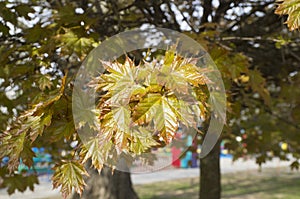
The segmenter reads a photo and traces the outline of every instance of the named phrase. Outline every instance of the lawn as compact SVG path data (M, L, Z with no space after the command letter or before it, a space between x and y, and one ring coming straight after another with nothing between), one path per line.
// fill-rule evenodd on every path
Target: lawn
M236 199L300 199L300 172L292 172L286 168L279 169L266 169L261 172L255 171L239 172L231 174L226 174L222 176L222 198L227 199L231 198ZM199 178L190 178L188 179L184 179L172 181L161 182L143 185L137 185L134 187L141 199L198 199L198 192Z

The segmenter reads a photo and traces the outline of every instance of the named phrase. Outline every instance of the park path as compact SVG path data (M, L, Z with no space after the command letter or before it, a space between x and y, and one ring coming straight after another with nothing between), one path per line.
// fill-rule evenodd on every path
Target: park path
M133 174L131 175L133 183L134 184L143 184L156 182L163 181L173 180L177 179L197 177L201 174L199 168L193 168L191 169L168 169L157 171L157 172L141 174ZM259 168L257 164L256 164L254 160L238 160L232 163L232 159L228 158L221 158L220 167L221 165L221 173L232 173L240 171L245 171L245 172L257 169ZM268 162L261 167L264 168L277 168L286 167L290 165L290 162L285 161L285 162L275 159L272 161Z
M199 168L180 169L170 168L171 169L166 169L150 173L138 174L132 174L132 180L133 184L143 184L156 182L163 181L174 180L184 178L199 177ZM23 193L17 193L9 197L4 189L0 190L0 199L45 199L54 198L58 199L62 197L59 196L59 190L52 190L52 187L49 176L44 176L40 178L40 185L35 187L35 192L27 191ZM258 167L254 160L239 160L233 163L230 158L221 158L221 173L233 173L239 171L245 171L245 172L253 170L258 169ZM278 160L277 158L272 161L268 162L261 167L264 168L276 168L280 169L281 167L285 167L289 166L290 162L283 162Z

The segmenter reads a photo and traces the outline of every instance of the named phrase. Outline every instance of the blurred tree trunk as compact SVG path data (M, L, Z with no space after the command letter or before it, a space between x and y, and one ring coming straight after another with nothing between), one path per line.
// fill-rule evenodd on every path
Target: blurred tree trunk
M214 147L208 155L200 160L200 191L199 195L200 199L220 199L221 197L221 184L220 163L220 141L218 141Z
M91 170L89 172L91 176L88 179L86 188L81 197L77 194L73 195L73 199L128 199L138 199L137 195L133 189L131 180L130 173L127 172L123 172L115 170L113 175L111 169L107 167L104 167L100 174L100 176L96 170L89 169Z

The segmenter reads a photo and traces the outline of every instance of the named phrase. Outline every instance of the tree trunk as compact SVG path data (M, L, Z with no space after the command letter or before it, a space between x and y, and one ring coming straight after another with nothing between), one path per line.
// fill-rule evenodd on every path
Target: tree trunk
M220 141L218 141L214 147L208 155L200 160L200 191L199 195L200 199L220 199L221 195L221 184L220 163Z
M110 168L104 167L100 175L98 173L96 170L89 172L90 176L87 180L87 185L81 197L77 194L73 195L73 199L129 199L138 199L137 195L133 189L130 174L131 173L123 172L115 170L113 175Z

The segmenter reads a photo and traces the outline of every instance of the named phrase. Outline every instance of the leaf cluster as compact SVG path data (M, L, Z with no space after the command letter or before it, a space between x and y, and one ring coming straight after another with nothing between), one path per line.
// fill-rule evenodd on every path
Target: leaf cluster
M102 153L102 159L96 162L104 162L108 157L109 152L113 147L117 154L125 153L128 154L137 155L148 151L153 147L160 147L168 144L173 140L177 130L182 125L192 128L197 129L201 122L200 118L205 119L207 112L207 91L205 85L210 82L206 75L208 69L196 67L196 59L184 58L178 55L172 50L168 50L165 54L163 61L155 60L148 62L144 60L137 66L128 56L123 64L117 61L109 62L102 61L102 65L105 67L106 71L99 76L94 78L90 84L100 96L97 106L99 114L99 122L100 126L98 134L99 145L93 140L85 147L93 148L100 145ZM89 150L85 150L85 160L93 154ZM99 154L94 157L101 157Z
M300 28L300 1L298 0L277 0L277 1L279 4L275 11L275 14L282 15L288 15L287 21L285 22L288 26L288 27L291 31L296 30Z

